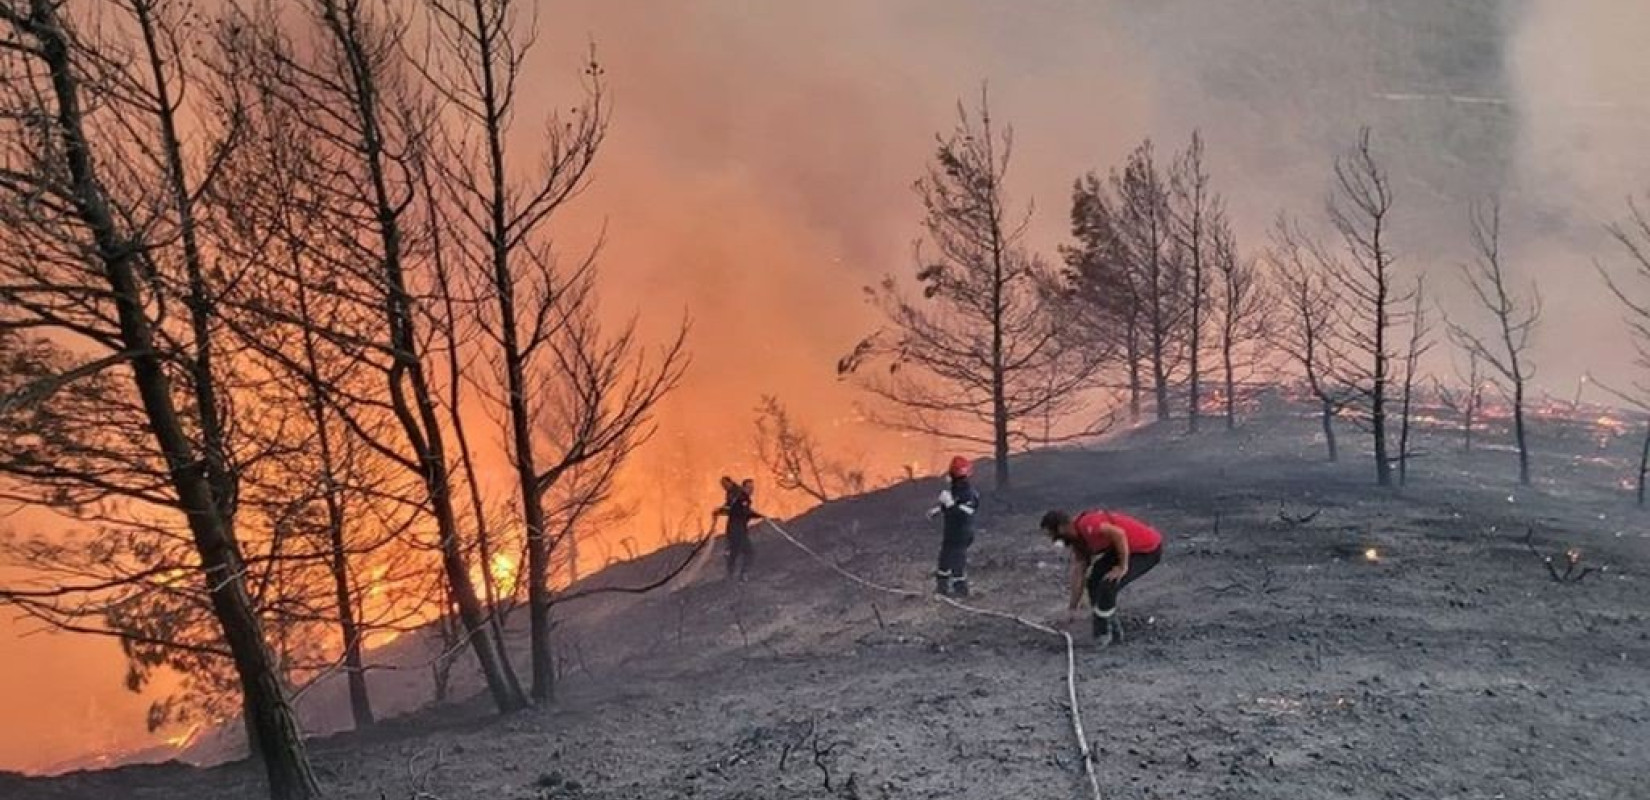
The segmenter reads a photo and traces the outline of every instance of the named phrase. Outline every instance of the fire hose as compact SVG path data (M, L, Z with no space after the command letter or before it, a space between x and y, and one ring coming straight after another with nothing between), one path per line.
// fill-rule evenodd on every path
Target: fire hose
M764 520L777 534L815 560L851 581L871 590L907 598L929 598L969 614L1008 620L1042 633L1060 637L1065 644L1067 701L1072 728L1083 766L1094 800L1103 800L1094 764L1095 758L1085 735L1077 691L1075 645L1073 638L1069 632L1010 613L973 606L944 595L930 594L878 584L853 573L825 557L796 538L771 519Z

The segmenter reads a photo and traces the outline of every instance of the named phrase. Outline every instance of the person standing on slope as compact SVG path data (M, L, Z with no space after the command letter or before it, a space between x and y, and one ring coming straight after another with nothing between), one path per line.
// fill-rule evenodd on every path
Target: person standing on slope
M1076 616L1086 587L1093 617L1093 636L1098 643L1105 645L1122 640L1122 627L1116 615L1118 594L1121 589L1155 567L1160 562L1163 539L1162 534L1146 523L1121 512L1098 510L1085 511L1073 518L1064 510L1050 510L1041 520L1040 527L1053 540L1067 547L1072 554L1068 611Z
M725 493L724 504L713 511L713 516L726 516L727 576L731 579L737 577L742 583L746 580L749 567L754 555L754 549L750 539L749 526L752 521L764 519L765 515L754 510L752 504L754 481L746 478L742 483L735 483L732 478L725 476L720 480Z
M927 517L943 516L943 537L936 574L936 593L960 597L970 596L967 575L967 551L973 540L975 514L978 510L980 497L970 483L971 463L966 457L956 456L950 463L948 470L949 486L940 493L937 505L930 509Z

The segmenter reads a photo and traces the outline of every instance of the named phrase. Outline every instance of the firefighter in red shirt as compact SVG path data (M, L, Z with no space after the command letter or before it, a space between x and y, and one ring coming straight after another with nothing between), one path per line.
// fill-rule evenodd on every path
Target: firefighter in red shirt
M1076 615L1086 586L1093 617L1093 635L1098 643L1105 645L1122 640L1122 628L1116 616L1118 591L1158 565L1161 556L1162 535L1148 524L1120 512L1101 510L1085 511L1074 517L1062 510L1051 510L1044 515L1039 527L1052 539L1071 550L1069 610Z

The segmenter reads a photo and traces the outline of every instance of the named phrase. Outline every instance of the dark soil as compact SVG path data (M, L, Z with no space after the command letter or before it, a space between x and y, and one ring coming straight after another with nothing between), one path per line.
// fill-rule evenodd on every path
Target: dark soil
M1633 473L1637 438L1587 424L1544 420L1536 487L1517 489L1514 456L1502 446L1462 456L1442 430L1429 433L1405 489L1377 491L1362 438L1346 430L1344 464L1325 464L1310 419L1285 416L1191 437L1145 428L1098 450L1040 452L1015 461L1017 492L990 495L970 569L983 605L1050 620L1063 610L1063 557L1032 531L1045 508L1108 504L1157 523L1169 536L1163 565L1123 593L1125 645L1080 651L1081 696L1106 798L1650 798L1650 528L1619 481ZM419 712L370 733L315 740L312 755L333 798L637 798L1076 798L1088 796L1064 707L1064 649L1059 640L1002 621L970 617L931 601L878 595L843 580L762 528L752 582L726 582L711 558L679 585L643 598L602 597L561 608L565 695L552 707L497 720L480 700ZM921 482L830 505L786 526L847 569L885 583L926 590L938 535L921 514L939 485ZM207 769L162 765L34 780L0 777L0 798L259 798L258 770L233 764ZM1537 552L1555 557L1578 548L1581 567L1604 568L1575 583L1554 582ZM429 697L422 671L375 682L410 706ZM673 552L626 567L635 576L663 569Z

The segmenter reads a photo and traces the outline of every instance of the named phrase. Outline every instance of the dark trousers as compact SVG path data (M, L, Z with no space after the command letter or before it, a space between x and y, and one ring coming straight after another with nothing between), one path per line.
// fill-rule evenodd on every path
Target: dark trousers
M936 575L936 589L941 592L967 591L967 552L972 542L972 536L961 537L949 536L942 540Z
M1105 574L1118 564L1116 552L1108 550L1092 561L1089 568L1087 586L1091 607L1097 619L1111 618L1117 607L1117 596L1120 590L1155 567L1161 559L1161 549L1152 552L1131 554L1127 573L1117 581L1105 580Z
M748 570L754 555L754 550L748 530L730 529L727 534L727 551L726 556L727 572L730 577L737 575L743 578Z

